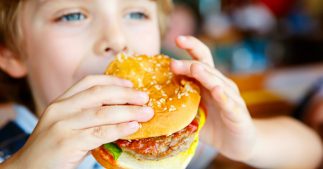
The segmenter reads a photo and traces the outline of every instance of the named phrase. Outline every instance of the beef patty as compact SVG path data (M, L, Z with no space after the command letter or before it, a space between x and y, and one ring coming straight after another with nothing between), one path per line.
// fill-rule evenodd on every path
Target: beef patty
M125 152L129 154L134 156L136 159L140 160L144 159L145 160L158 160L169 157L173 156L188 149L194 140L195 135L197 134L198 124L198 117L196 117L187 127L171 135L167 136L162 136L142 139L134 140L119 140L115 143Z

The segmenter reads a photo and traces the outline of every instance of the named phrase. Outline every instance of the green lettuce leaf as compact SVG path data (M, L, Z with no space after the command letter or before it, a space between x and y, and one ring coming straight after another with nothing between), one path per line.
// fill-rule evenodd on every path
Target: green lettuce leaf
M106 143L108 144L104 144L103 147L110 152L111 155L113 156L114 160L117 160L120 156L122 152L122 150L117 144L113 143Z

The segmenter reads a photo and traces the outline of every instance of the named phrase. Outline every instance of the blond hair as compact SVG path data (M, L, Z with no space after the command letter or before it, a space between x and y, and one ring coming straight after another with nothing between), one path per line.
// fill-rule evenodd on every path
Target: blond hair
M18 27L18 14L20 7L25 0L0 0L0 45L2 45L8 48L17 52L17 44L19 37L16 36L19 34ZM173 0L156 0L157 4L158 4L159 18L159 23L161 34L162 35L164 34L167 28L167 17L168 15L171 11L173 6L172 1Z
M19 8L20 8L21 4L24 0L0 0L0 45L2 45L12 50L16 51L17 49L15 43L16 45L16 36L18 32L18 28L17 24L18 24L17 20Z

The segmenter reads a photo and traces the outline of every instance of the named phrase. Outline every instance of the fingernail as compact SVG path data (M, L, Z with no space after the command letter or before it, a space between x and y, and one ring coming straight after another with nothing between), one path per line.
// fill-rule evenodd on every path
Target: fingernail
M139 127L139 123L134 121L133 122L129 122L128 125L130 128L131 129L138 129Z
M178 60L174 60L173 63L177 66L181 67L183 65L182 61Z
M145 113L153 114L154 110L150 107L144 107L143 110Z
M179 41L182 41L183 42L187 40L187 37L185 36L180 36L178 37Z
M140 92L139 95L139 97L143 98L147 103L149 99L149 98L148 94L145 92Z
M125 80L124 83L127 87L133 87L133 83L131 81L127 80Z

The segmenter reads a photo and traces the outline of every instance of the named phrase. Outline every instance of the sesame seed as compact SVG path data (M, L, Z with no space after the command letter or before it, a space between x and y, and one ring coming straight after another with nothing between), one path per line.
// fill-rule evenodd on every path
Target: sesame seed
M161 98L160 101L161 103L165 103L166 100L163 98Z
M159 85L155 85L155 87L154 85L155 89L160 90L162 87Z
M176 107L174 105L170 105L169 110L171 112L176 110Z
M149 101L148 106L151 106L149 107L153 106L153 102L151 101Z

